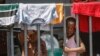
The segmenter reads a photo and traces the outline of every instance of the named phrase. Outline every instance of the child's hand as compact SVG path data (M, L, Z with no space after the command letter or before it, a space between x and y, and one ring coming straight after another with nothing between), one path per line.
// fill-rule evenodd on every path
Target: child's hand
M70 50L70 48L66 47L64 47L64 51L67 52L71 51Z

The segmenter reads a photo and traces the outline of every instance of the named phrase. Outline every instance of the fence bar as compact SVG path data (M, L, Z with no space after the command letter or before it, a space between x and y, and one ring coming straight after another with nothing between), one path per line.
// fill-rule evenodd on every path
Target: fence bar
M27 43L28 45L27 38L27 25L24 25L24 42L25 52L25 56L28 56L28 50Z
M92 47L93 49L92 40L92 17L90 15L89 20L89 38L90 50L90 56L93 56L93 51Z
M72 4L71 3L68 3L64 4L64 6L72 6Z
M0 29L0 31L10 31L7 29Z
M50 24L50 31L51 39L50 37L51 43L51 56L54 56L54 47L52 41L53 43L53 26L54 25Z
M37 26L37 30L38 34L37 33L38 39L38 44L37 42L38 46L38 56L42 56L40 55L41 51L41 50L40 46L41 48L40 43L40 24L35 25Z
M10 43L11 39L10 36L10 32L7 32L7 56L11 56L11 41Z
M0 29L0 31L11 31L8 29ZM13 28L13 32L20 32L20 30L14 30Z
M66 46L66 41L67 37L66 30L67 29L66 26L66 9L64 5L64 19L63 26L64 38L63 37L64 42L63 46ZM62 54L65 56L66 56L66 53ZM64 4L65 6L65 3Z
M77 14L76 17L76 38L78 48L79 46L79 41L80 43L79 34L79 19ZM79 54L76 55L81 56Z
M10 30L11 42L11 56L14 56L14 43L13 32L13 28L11 26Z
M67 36L66 31L66 9L64 7L64 21L63 25L64 29L63 27L64 33L64 47L66 44L66 42L65 44Z
M76 34L77 46L79 46L79 19L77 14L76 16Z

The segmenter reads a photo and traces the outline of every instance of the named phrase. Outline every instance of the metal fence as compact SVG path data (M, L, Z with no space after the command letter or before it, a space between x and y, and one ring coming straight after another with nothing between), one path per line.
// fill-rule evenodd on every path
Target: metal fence
M14 36L13 36L13 27L10 27L9 29L3 29L9 32L7 32L7 56L15 56L14 53L15 50L14 50ZM92 43L92 17L91 16L89 17L89 39L90 41L89 41L89 44L90 44L90 56L93 56L93 45L92 45L93 43ZM28 56L28 53L27 50L29 50L27 49L27 26L26 25L24 25L24 36L25 36L24 43L26 44L24 46L25 47L25 56ZM35 25L37 27L37 32L38 32L38 56L40 56L40 24ZM76 36L77 36L77 40L79 42L79 20L78 19L76 19ZM66 19L64 19L64 22L63 23L65 24L63 26L64 27L63 30L64 30L64 43L67 35L66 35L66 22L65 21L66 21ZM51 32L51 41L52 41L52 36L53 36L53 25L50 25L50 32ZM54 52L54 49L51 42L51 47L52 47L52 56L54 56L53 52ZM66 7L66 6L71 6L71 4L64 4L64 7ZM78 18L78 15L76 15L76 18ZM100 56L98 53L97 56ZM66 17L66 13L64 13ZM64 9L64 12L66 9ZM65 18L65 17L64 17Z

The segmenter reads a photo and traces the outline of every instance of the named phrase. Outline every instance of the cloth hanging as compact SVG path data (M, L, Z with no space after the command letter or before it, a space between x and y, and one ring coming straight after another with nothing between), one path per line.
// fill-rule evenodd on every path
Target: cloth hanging
M100 17L100 2L89 2L87 3L81 2L77 3L73 3L72 8L72 13L77 14L85 15L89 16Z
M79 20L80 22L79 23L80 31L85 32L89 32L89 18L88 20L89 16L83 15L79 15ZM93 32L97 32L100 31L100 25L99 27L100 23L100 18L98 17L92 17L92 30Z
M6 26L14 24L16 22L15 15L18 8L18 4L0 4L0 26Z
M34 24L34 22L36 23L40 23L41 22L36 22L34 21L38 21L38 20L43 22L43 24L47 24L51 22L52 20L53 19L58 17L56 10L56 5L54 4L19 4L19 8L18 11L17 16L19 19L19 23L23 23L29 25Z
M93 17L92 18L92 30L93 32L100 31L100 25L99 27L100 23L100 2L92 2L84 3L80 2L82 3L74 3L72 6L72 13L79 15L80 24L79 22L80 31L85 32L89 32L89 16Z
M63 4L61 3L57 3L56 5L56 9L58 16L59 17L55 19L50 23L53 24L57 24L61 23L64 17L64 15L63 11L64 13L63 9L64 11Z

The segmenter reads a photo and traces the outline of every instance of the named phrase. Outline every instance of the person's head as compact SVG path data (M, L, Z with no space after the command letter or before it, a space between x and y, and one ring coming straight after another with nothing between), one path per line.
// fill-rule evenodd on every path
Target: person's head
M33 42L37 41L37 31L33 30L28 30L28 34L29 38L28 36L29 42Z
M67 27L66 31L67 29L66 33L67 31L67 36L70 37L74 35L76 28L75 30L76 26L76 19L75 18L70 16L71 17L67 17L66 20L66 29Z

